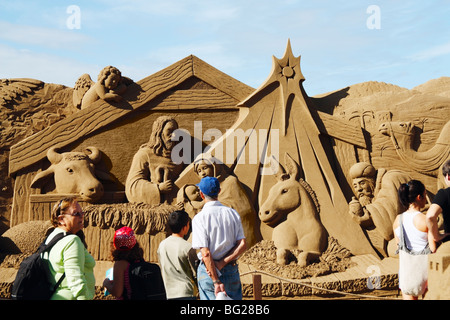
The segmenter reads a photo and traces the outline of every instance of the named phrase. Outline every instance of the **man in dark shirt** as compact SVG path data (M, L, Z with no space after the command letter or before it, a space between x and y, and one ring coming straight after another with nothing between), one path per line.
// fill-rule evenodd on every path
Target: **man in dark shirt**
M444 242L450 240L450 159L444 163L442 169L442 173L444 177L445 182L448 187L444 189L440 189L435 196L426 216L428 229L433 238L437 242L442 241ZM437 219L442 212L444 223L444 230L445 234L440 234L438 230Z

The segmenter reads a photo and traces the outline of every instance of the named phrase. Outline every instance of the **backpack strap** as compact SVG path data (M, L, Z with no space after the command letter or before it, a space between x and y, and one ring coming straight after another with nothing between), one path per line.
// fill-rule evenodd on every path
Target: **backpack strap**
M71 233L62 232L64 233L59 233L56 235L54 237L48 244L44 244L48 238L48 236L39 247L37 251L40 255L41 254L46 251L50 251L51 248L60 240L66 236L70 234ZM52 291L52 296L56 291L57 289L61 284L65 277L65 272L64 272L53 288Z
M415 251L408 249L406 243L405 238L405 234L403 224L403 214L399 214L400 231L400 235L399 239L398 250L396 251L402 250L412 255L426 255L431 253L431 249L429 247L429 243L427 243L426 247L420 251Z

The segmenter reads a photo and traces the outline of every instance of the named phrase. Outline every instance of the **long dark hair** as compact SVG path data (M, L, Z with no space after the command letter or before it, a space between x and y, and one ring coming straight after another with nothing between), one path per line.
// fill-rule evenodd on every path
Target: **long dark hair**
M421 181L417 180L412 180L407 183L403 184L401 184L398 190L398 194L400 202L405 206L408 207L409 205L410 204L415 202L418 195L423 195L426 189L424 185Z
M136 243L132 249L128 250L123 250L115 249L114 245L112 245L111 254L112 260L115 261L125 260L129 262L130 263L134 262L138 260L143 260L144 253L138 242L136 242Z

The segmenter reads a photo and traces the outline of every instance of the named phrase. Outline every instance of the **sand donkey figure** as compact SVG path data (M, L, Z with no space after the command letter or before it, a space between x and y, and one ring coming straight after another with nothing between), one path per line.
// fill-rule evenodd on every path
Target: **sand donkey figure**
M300 178L300 168L296 161L286 153L285 160L287 172L273 156L270 161L272 170L278 181L269 191L269 196L260 208L259 216L260 220L273 228L272 239L277 249L277 263L283 265L287 264L289 253L296 255L298 265L302 267L307 266L312 261L318 258L325 250L327 246L327 233L319 218L319 206L315 194L310 186L307 182ZM297 256L294 252L300 252Z

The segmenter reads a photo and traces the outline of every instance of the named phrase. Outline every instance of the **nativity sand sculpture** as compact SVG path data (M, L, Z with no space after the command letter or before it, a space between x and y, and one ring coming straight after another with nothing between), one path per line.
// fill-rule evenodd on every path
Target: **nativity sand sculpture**
M76 193L86 213L85 232L89 249L98 262L108 261L110 245L115 229L126 224L134 229L149 261L157 262L156 247L166 236L165 219L170 211L183 206L194 216L203 207L196 186L203 173L221 178L224 192L220 200L238 210L245 225L247 236L253 245L243 257L256 257L253 250L271 242L277 251L275 264L309 268L335 248L345 255L372 256L379 260L392 258L386 247L392 233L390 222L398 210L394 188L407 177L425 181L430 199L436 193L437 179L434 173L446 151L450 105L450 85L446 88L444 78L412 90L377 82L363 83L309 98L302 84L305 79L300 68L300 57L294 57L289 41L284 56L279 59L273 56L272 69L266 81L254 89L228 76L194 56L190 56L136 83L125 77L115 68L104 68L96 84L86 75L81 76L74 88L49 88L47 84L31 80L2 81L2 92L13 92L8 87L26 83L21 98L1 97L0 101L8 106L0 114L10 121L12 112L37 99L42 100L57 120L39 128L22 140L11 140L6 160L10 166L0 166L1 174L11 180L10 211L3 214L7 230L31 221L48 220L51 207L64 195ZM62 159L66 153L84 162L83 169L91 181L99 181L89 196L79 188L61 190L56 166L63 167ZM202 134L211 129L225 133L210 141L200 141L204 150L186 148L183 159L191 159L185 163L172 162L171 154L177 142L171 137L180 128L192 133L195 121L203 121ZM393 137L396 123L411 121L424 123L420 136ZM352 188L359 178L371 182L373 187L362 191ZM230 143L237 131L245 133L244 144ZM258 268L259 257L246 262ZM291 192L297 195L284 201L285 195ZM270 163L275 164L279 171L272 172ZM428 152L432 158L428 163L424 152ZM59 92L50 97L44 92ZM256 156L256 161L249 161L250 155ZM224 154L234 156L224 160ZM190 135L186 139L199 139ZM0 130L2 135L9 130Z
M194 161L194 171L198 177L197 184L204 176L210 176L215 177L219 180L221 189L218 199L221 203L234 209L239 213L248 245L251 246L257 242L258 235L255 227L256 223L256 212L248 196L237 177L229 173L227 166L218 159L208 154L203 153L198 155Z
M297 163L286 153L285 159L287 170L273 157L271 163L272 169L279 182L270 189L269 196L261 206L259 216L262 222L274 228L272 235L272 239L277 247L277 262L283 266L289 261L288 256L294 252L300 252L296 258L298 265L304 267L314 261L325 251L327 244L327 234L325 229L321 223L319 217L320 208L315 195L311 188L304 180L300 178L300 169Z
M397 215L408 209L398 201L397 191L401 184L406 183L411 180L410 176L401 170L386 170L382 168L376 170L370 163L364 162L358 162L351 167L349 173L353 183L353 189L355 195L349 203L349 213L356 222L364 229L368 232L371 242L382 255L387 256L388 254L387 250L388 242L394 239L394 237L392 225Z
M169 116L161 116L154 121L152 131L148 142L140 147L133 158L128 176L126 182L126 193L127 197L130 202L153 204L167 203L172 201L168 197L173 187L173 182L183 168L183 164L172 162L171 152L176 144L174 137L178 124L175 119Z
M92 81L92 80L88 74L82 75L77 81L74 88L73 99L73 103L76 107L84 109L99 99L118 102L122 100L122 94L127 90L127 86L133 81L130 79L122 76L120 70L112 66L107 66L100 71L97 82Z

